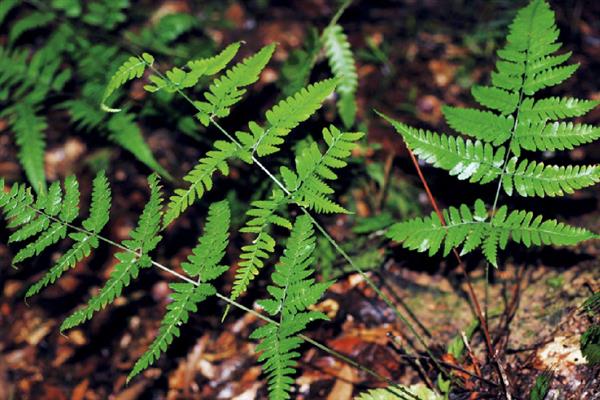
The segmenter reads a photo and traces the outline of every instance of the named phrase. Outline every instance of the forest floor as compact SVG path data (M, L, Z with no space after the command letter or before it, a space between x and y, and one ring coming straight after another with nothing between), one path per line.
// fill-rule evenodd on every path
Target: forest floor
M23 300L24 289L42 272L43 261L14 269L10 265L12 251L2 233L0 247L0 399L147 399L263 399L266 392L254 351L255 343L246 338L258 322L251 315L235 310L221 323L222 303L208 302L165 356L142 377L125 386L126 374L154 336L168 300L167 284L174 278L158 270L147 274L120 299L87 324L64 335L57 333L61 321L107 277L115 263L109 248L91 263L83 262L64 278L27 304ZM510 4L505 6L506 16L479 0L461 10L433 0L371 3L356 1L341 20L359 57L359 118L366 122L372 148L366 149L368 163L390 163L393 167L386 179L410 187L409 193L388 193L394 202L423 213L431 210L400 137L370 112L376 108L408 123L445 131L440 105L471 105L469 85L486 80L493 64L493 50L501 43L505 26L512 16ZM524 250L510 246L498 270L493 270L487 296L491 336L515 399L528 392L536 377L546 370L554 370L553 393L569 393L571 399L600 399L600 369L587 367L579 349L579 338L590 322L578 309L584 299L600 288L600 243L596 241L571 249ZM424 382L413 357L418 353L427 369L429 364L414 338L356 273L343 273L319 306L332 320L312 327L307 334L401 384ZM413 311L412 321L440 358L458 332L465 331L475 318L468 300L466 282L451 257L429 259L389 245L372 276L398 302L399 309ZM266 12L240 2L232 2L225 15L235 28L212 33L223 44L243 38L251 50L273 41L281 43L274 59L281 62L303 39L309 23L322 27L335 10L324 0L296 1L276 5ZM599 99L597 73L600 69L600 2L587 2L591 10L579 13L576 0L555 5L564 43L582 65L575 77L551 94ZM348 400L361 390L382 385L363 372L307 345L300 363L298 399ZM122 240L136 215L127 205L141 202L139 192L130 188L143 188L146 171L131 158L114 150L112 173L115 188L114 201L119 210L108 226L109 237ZM49 130L46 161L48 176L62 177L78 163L96 157L99 151L78 134L60 131L60 122ZM530 208L600 233L599 189L592 188L562 200L542 199ZM493 197L493 187L475 190L431 168L422 169L440 205L455 205L471 199ZM160 162L176 175L181 176L196 158L188 157L178 163L176 136L148 127L144 134ZM20 173L12 138L0 129L0 177L17 178ZM465 362L463 399L478 387L492 392L498 388L482 381L477 370L494 378L489 366ZM371 199L380 192L365 184L348 194L356 204L360 217L380 212ZM465 259L476 294L483 305L486 296L484 268L475 257ZM324 219L337 240L348 243L354 238L348 217ZM598 163L600 146L591 145L561 157L581 163ZM480 335L475 336L472 351L477 358L484 360L486 351ZM190 249L185 248L159 261L177 265ZM271 87L276 68L263 75L262 88ZM581 121L592 124L600 123L600 108ZM490 24L499 18L507 21L498 28ZM241 300L250 307L256 294ZM182 225L195 224L193 213ZM223 293L230 287L223 282Z

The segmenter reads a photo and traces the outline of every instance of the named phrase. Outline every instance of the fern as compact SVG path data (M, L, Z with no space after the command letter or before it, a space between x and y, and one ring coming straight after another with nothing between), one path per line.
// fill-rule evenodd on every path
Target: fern
M281 190L275 189L269 200L264 200L256 201L251 204L252 208L246 213L250 218L240 230L240 232L254 234L251 244L246 245L241 248L240 261L236 272L230 299L235 300L246 291L250 283L264 266L265 261L274 252L276 243L269 231L273 224L289 229L292 227L290 222L285 218L277 214L280 208L288 202L287 198Z
M128 381L152 364L164 353L173 340L180 335L180 326L188 321L190 313L198 312L197 305L207 298L216 294L216 288L208 282L218 278L228 268L218 265L224 255L224 249L227 243L230 215L229 205L225 200L217 203L213 203L209 208L209 215L204 234L200 237L198 246L194 249L193 254L189 256L187 262L183 264L184 269L200 277L197 285L188 282L184 283L172 283L168 286L174 291L171 297L173 301L167 307L167 312L163 319L157 336L144 354L135 364L127 379ZM214 244L218 246L216 253L212 254L201 253Z
M358 84L357 73L354 58L347 38L341 26L334 24L326 29L323 34L323 40L325 49L329 63L334 75L339 80L337 91L340 96L338 104L338 109L342 120L346 128L350 127L354 124L356 112L356 103L355 94Z
M226 177L229 173L228 160L240 154L238 146L232 142L220 141L216 141L214 144L215 149L208 152L183 179L191 184L185 189L176 189L173 196L170 197L167 210L164 219L164 225L167 226L173 221L198 199L202 198L205 192L211 190L213 186L213 175L216 171L220 171Z
M163 319L157 336L144 354L136 363L127 378L128 383L134 377L154 363L180 333L180 326L188 322L190 313L194 313L198 311L197 304L214 295L216 292L213 286L209 284L201 284L197 286L191 283L172 283L168 285L174 293L171 296L172 301L167 307L167 312Z
M281 167L281 174L288 189L292 194L293 199L300 204L321 213L348 213L348 211L328 198L335 191L324 181L339 179L333 170L345 167L347 163L344 159L348 158L355 146L355 142L363 136L363 132L356 132L352 133L339 131L334 125L323 129L323 137L328 147L323 155L315 142L303 150L296 158L296 173L285 167Z
M223 118L229 115L231 106L239 102L246 91L245 87L257 81L259 76L274 52L275 45L271 44L262 48L259 52L245 59L225 72L223 76L214 81L210 86L208 91L204 95L206 101L198 101L194 102L195 106L200 110L198 116L200 120L205 126L209 124L210 118L215 117Z
M216 74L226 67L226 66L237 53L241 44L240 41L229 45L220 53L212 57L189 61L187 65L190 71L188 72L176 67L166 72L166 79L153 74L148 79L154 84L144 86L144 89L150 92L156 92L160 90L171 92L195 86L202 76L208 76Z
M18 157L28 179L33 187L39 193L44 193L47 189L44 168L45 131L47 127L46 119L35 114L35 109L29 104L25 103L18 104L14 107L15 113L11 119L11 123L15 136L16 142L19 147Z
M133 119L135 117L131 114L125 113L119 113L110 117L107 126L109 133L108 137L112 140L131 153L140 161L147 165L151 170L155 171L167 179L172 180L172 176L160 165L153 155L149 147L144 140L140 129Z
M162 206L161 189L156 175L151 175L148 180L151 192L149 200L146 204L136 227L130 234L131 239L123 242L123 246L134 252L126 251L117 253L115 257L119 260L105 285L98 294L91 298L86 306L73 314L63 321L60 328L61 331L72 328L92 318L94 313L104 308L116 298L121 295L123 289L129 285L133 279L137 278L140 269L150 267L152 263L148 253L154 249L162 238L158 233L161 227Z
M280 315L279 327L271 324L260 327L253 332L249 337L262 340L255 350L260 351L259 362L263 362L263 371L268 375L269 397L274 400L287 399L291 398L289 393L293 382L291 375L295 373L296 359L300 355L297 350L303 341L296 335L307 327L309 322L319 319L326 319L325 315L319 312L307 311L310 306L319 300L329 285L328 283L315 283L310 267L314 260L312 256L315 246L315 239L311 219L307 216L299 216L295 222L289 239L280 261L271 277L274 284L268 287L271 298L259 301L259 305L271 316Z
M77 231L68 236L75 242L68 251L63 254L56 263L42 278L28 289L25 296L30 297L38 293L45 287L55 282L65 272L74 266L85 257L89 256L92 250L98 247L99 243L97 236L108 221L111 202L111 194L107 178L103 173L99 173L93 183L93 189L89 215L81 224L86 231ZM66 221L59 221L52 224L48 230L48 235L42 234L37 241L32 243L33 247L28 246L23 249L14 257L13 261L18 262L30 256L37 255L47 247L65 236L66 232ZM51 238L48 240L39 240L45 237ZM53 232L54 228L59 234ZM75 194L71 194L73 200ZM71 190L76 188L72 185Z
M22 35L29 31L47 26L55 19L55 15L51 13L39 11L35 11L24 17L20 19L12 25L9 34L9 42L12 43L16 42Z
M131 56L124 64L120 66L116 73L112 76L106 88L101 101L101 106L104 111L111 112L118 112L122 109L112 108L108 107L105 103L108 98L119 88L129 81L142 76L147 66L151 66L154 61L154 57L147 53L143 53L141 57Z
M249 129L251 133L243 132L237 132L236 135L239 141L247 148L261 156L269 155L279 151L279 147L284 141L284 137L301 122L305 121L311 116L320 108L322 103L333 91L335 87L335 80L329 79L308 86L300 90L295 94L281 101L270 110L266 112L267 125L263 128L254 122L249 122Z
M200 281L205 282L215 279L227 270L227 266L218 265L225 255L226 247L228 243L230 219L231 217L228 203L225 200L220 202L212 204L209 209L207 221L204 230L204 234L200 237L198 245L194 248L187 262L183 263L182 267L187 274L193 277L199 276Z
M490 263L497 267L496 254L498 248L504 249L510 239L517 243L521 243L528 247L532 245L573 245L589 239L598 238L596 234L582 228L577 228L552 220L545 220L540 216L534 217L533 213L524 211L513 211L509 212L507 206L501 206L493 217L489 217L486 207L482 200L477 200L472 209L463 204L459 208L451 207L442 212L446 225L442 224L435 212L425 218L418 218L404 222L394 224L387 234L389 238L402 243L403 247L421 252L428 251L430 256L435 254L441 250L443 244L443 256L447 255L451 249L463 245L461 254L465 254L479 247L483 250L484 254Z

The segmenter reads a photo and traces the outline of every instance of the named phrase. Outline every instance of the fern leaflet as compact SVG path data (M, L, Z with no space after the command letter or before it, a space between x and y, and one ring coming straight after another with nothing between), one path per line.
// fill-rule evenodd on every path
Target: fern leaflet
M271 316L280 315L280 322L279 326L272 324L265 325L255 330L249 337L262 340L255 350L261 352L258 360L263 363L263 371L268 375L269 398L275 400L290 399L290 387L293 383L291 375L295 373L296 359L300 355L297 351L303 340L295 335L300 332L312 321L319 319L327 319L325 315L319 312L307 311L309 307L319 300L330 283L315 283L314 278L309 277L314 273L310 267L314 260L312 256L315 246L314 232L310 218L304 215L297 218L280 261L272 275L272 280L274 284L268 287L271 298L259 301L259 305Z
M210 118L215 117L223 118L229 115L231 106L240 101L246 90L244 87L250 85L258 80L259 76L274 52L275 45L271 44L262 48L259 52L245 59L228 70L219 78L212 83L204 95L206 101L198 101L194 102L195 106L200 110L198 116L201 122L206 126L210 123Z
M151 175L148 179L149 186L151 191L150 198L145 206L136 228L131 231L129 240L123 241L123 245L134 252L123 251L118 253L114 256L119 260L106 283L99 293L91 298L85 307L77 311L63 321L60 328L61 331L72 328L92 318L94 313L104 308L116 298L121 295L123 289L129 285L133 279L137 278L140 269L152 266L148 253L155 249L162 237L158 234L161 228L162 204L161 189L156 175Z
M154 61L154 57L147 53L143 53L141 57L133 56L131 57L122 64L111 78L106 88L101 101L101 106L104 111L111 112L118 112L122 109L115 108L111 108L105 104L106 100L119 88L129 81L142 76L147 66L151 66Z
M534 217L533 213L524 211L511 211L509 214L506 205L499 208L495 215L490 219L483 201L477 200L473 209L463 204L458 208L452 207L442 211L446 225L441 224L436 212L425 218L418 218L404 222L393 224L388 233L388 237L402 243L403 247L421 252L428 251L430 256L435 254L443 248L443 256L447 255L451 249L463 244L462 254L465 254L481 246L488 261L497 267L496 254L497 248L504 249L510 239L517 243L522 243L527 247L533 245L573 245L585 240L597 238L597 235L582 228L577 228L552 220L543 220L541 216Z
M199 239L199 243L184 265L184 269L201 276L197 285L190 283L172 283L168 286L174 291L171 297L173 301L167 307L167 312L163 319L157 336L144 354L135 364L127 379L128 381L152 364L164 353L173 340L180 335L180 326L187 323L190 314L198 311L197 305L207 298L216 294L216 288L208 282L218 278L228 268L218 265L224 255L228 234L230 211L227 200L212 204L209 208L209 216L204 235ZM215 249L208 247L214 244L218 247ZM209 252L216 251L213 255Z
M239 141L247 148L261 156L269 155L279 151L279 146L284 142L283 138L294 128L301 122L306 120L312 116L321 106L322 102L332 93L335 87L335 80L329 79L308 86L302 89L295 94L281 101L270 110L266 112L267 126L263 128L254 122L249 122L249 129L251 133L243 132L237 132L236 135Z
M354 124L356 112L356 102L355 95L358 85L358 76L354 59L349 42L341 26L336 24L327 28L323 33L323 37L324 45L330 67L335 77L338 81L337 91L340 96L338 104L338 108L340 115L345 127L349 128Z
M167 210L164 219L164 225L167 226L186 210L197 199L201 199L205 192L212 190L213 182L212 176L216 171L220 171L226 177L229 173L229 168L227 160L241 153L237 145L233 143L219 140L214 143L215 149L208 152L183 179L191 184L187 189L176 189L173 196L170 197Z

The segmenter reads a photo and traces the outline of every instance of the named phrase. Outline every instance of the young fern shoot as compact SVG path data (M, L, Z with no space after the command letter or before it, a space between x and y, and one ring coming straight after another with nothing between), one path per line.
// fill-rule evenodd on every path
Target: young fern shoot
M498 194L501 188L509 196L516 194L525 197L562 196L600 181L600 169L599 165L579 166L575 165L559 166L522 158L522 150L539 151L567 149L596 140L600 135L600 128L559 120L583 115L600 103L596 101L554 97L536 99L534 95L541 90L561 83L576 71L578 64L565 64L571 53L555 54L560 48L554 14L545 0L534 0L519 12L512 23L505 47L497 52L499 58L489 86L474 86L471 91L476 101L489 110L465 108L444 107L443 112L449 126L470 138L466 139L413 128L381 114L400 134L409 148L422 160L446 171L461 180L482 184L498 181ZM391 239L402 243L404 247L434 254L443 247L445 255L454 247L463 245L462 254L479 247L491 265L497 266L497 248L505 249L509 238L528 247L533 244L573 245L585 240L597 238L597 234L538 216L526 211L509 211L505 205L497 209L498 196L492 202L491 217L482 200L477 201L474 209L466 204L443 211L446 227L433 216L395 224L387 234Z

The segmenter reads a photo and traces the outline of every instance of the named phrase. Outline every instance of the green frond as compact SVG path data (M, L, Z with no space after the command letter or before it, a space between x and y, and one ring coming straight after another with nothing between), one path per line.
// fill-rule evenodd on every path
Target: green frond
M581 336L580 341L580 345L581 351L590 366L594 366L600 363L600 325L591 325Z
M519 98L518 93L504 90L503 89L491 86L486 86L474 85L471 89L471 94L478 103L488 108L499 111L503 115L508 115L514 112L518 106Z
M507 194L512 195L514 188L518 194L525 197L530 196L536 196L541 197L548 196L552 197L564 195L566 193L572 193L576 190L595 184L600 180L600 168L598 165L580 166L568 166L546 165L542 162L524 160L518 161L517 157L512 157L507 164L505 174L502 181L503 187Z
M355 95L358 85L358 77L354 58L347 37L343 31L342 27L336 24L329 27L323 32L323 37L324 45L330 67L335 77L338 80L337 91L341 97L338 103L338 108L340 115L345 127L348 128L354 124L356 112L356 102Z
M262 48L259 52L245 59L228 70L219 78L215 80L204 94L206 101L198 101L194 102L195 106L200 110L199 119L205 126L209 124L210 118L215 117L223 118L229 115L231 106L240 101L242 97L246 92L245 87L257 81L261 73L270 59L275 49L275 45L271 44Z
M279 263L272 274L272 280L274 284L268 287L271 298L259 301L260 305L272 316L280 314L280 326L270 324L256 329L249 337L262 340L255 350L261 353L258 359L263 365L263 371L267 376L269 391L269 398L277 400L290 398L290 388L294 381L291 375L295 373L296 359L301 355L297 351L303 341L296 334L304 330L310 321L327 318L322 313L307 311L309 307L319 300L329 285L328 283L316 283L311 276L313 272L311 265L315 262L312 256L315 246L315 240L312 222L308 216L302 215L296 219L291 234Z
M277 225L290 229L291 225L286 219L278 215L277 213L281 207L287 204L288 200L282 191L275 189L269 200L252 201L251 208L247 213L250 218L240 230L243 233L249 233L255 235L250 244L244 245L241 250L240 259L236 273L230 297L233 301L246 291L251 281L257 276L265 261L274 251L276 242L269 232L272 225Z
M219 72L226 67L226 66L237 53L241 44L239 41L228 46L220 53L212 57L194 60L187 63L189 70L188 72L176 67L166 72L166 80L156 75L152 75L148 78L152 84L144 86L144 89L150 92L156 92L163 89L168 92L172 93L179 90L195 86L201 77L213 75Z
M338 179L334 170L342 168L347 165L346 159L350 156L358 140L365 134L361 132L342 132L332 125L323 129L323 136L328 147L323 155L315 142L304 149L296 158L296 174L284 166L280 170L285 183L293 198L300 205L305 206L320 213L349 213L346 209L329 199L329 196L335 192L325 181Z
M109 139L113 141L133 154L136 158L147 166L153 171L156 172L168 180L173 180L172 176L161 166L155 158L150 148L146 142L138 125L134 120L134 114L120 113L111 116L108 122L107 127L109 131Z
M0 3L0 24L2 24L7 15L18 5L20 4L20 0L5 0L1 2Z
M44 132L47 127L46 121L43 117L36 115L34 107L26 102L21 102L14 105L14 114L11 118L11 124L19 150L17 154L20 162L31 185L39 193L44 193L47 189L45 176L44 163L45 137Z
M93 182L93 188L89 215L87 219L82 222L82 226L88 231L95 234L99 233L108 221L111 203L111 192L107 177L103 171L98 173Z
M229 268L218 264L225 255L225 251L228 243L231 212L227 200L224 200L219 202L211 204L209 208L207 221L204 228L204 233L199 239L198 245L194 249L186 262L182 263L182 269L191 277L199 276L201 281L204 282L215 279Z
M492 143L495 145L499 145L505 142L511 137L511 133L514 123L514 118L511 116L505 117L489 111L484 111L468 108L459 108L448 106L443 106L442 109L444 116L449 126L459 132L483 141Z
M55 15L53 13L40 11L35 11L23 17L18 19L12 26L9 33L8 37L10 44L15 42L25 33L37 29L42 28L48 25L55 19Z
M53 283L62 276L62 274L72 268L85 257L89 256L92 250L98 247L99 243L96 236L85 233L78 232L76 233L72 233L68 236L75 242L68 251L63 254L52 268L39 280L29 288L25 295L26 298L30 297L40 292L45 287Z
M328 79L310 85L302 89L293 95L281 101L272 108L266 112L267 125L263 128L254 122L249 122L249 129L251 133L244 132L237 132L236 135L239 141L247 148L255 152L260 156L270 155L280 150L279 146L284 143L284 137L294 128L300 123L308 119L321 107L322 103L334 90L336 83L333 79Z
M600 104L600 101L590 100L584 100L567 97L552 97L536 100L535 104L531 98L530 101L524 101L521 107L519 116L522 120L541 121L548 119L553 121L568 118L583 116Z
M482 142L478 140L474 142L460 137L448 136L414 128L398 122L382 114L378 114L390 123L403 138L408 147L422 160L442 169L449 171L450 175L456 175L458 179L483 184L491 182L501 175L505 152L505 147L494 148L491 144Z
M85 307L78 310L64 320L60 327L61 331L69 329L91 319L95 313L114 301L131 282L132 280L137 278L140 269L150 267L153 263L148 255L157 245L161 239L159 232L161 227L162 205L161 188L156 175L151 175L148 179L149 186L151 191L150 198L146 204L135 229L130 232L130 239L123 241L123 245L138 254L126 251L119 252L115 256L119 261L115 266L104 286L97 295L93 296Z
M185 189L175 189L174 195L170 197L166 212L164 218L164 226L168 225L173 221L198 199L202 198L205 192L210 191L213 186L213 175L216 171L220 171L226 177L229 173L229 167L226 160L238 155L239 149L235 143L218 140L214 144L215 149L208 152L183 179L191 185Z
M529 122L519 123L516 129L511 144L511 148L514 154L519 156L521 148L532 151L541 151L570 150L580 145L593 142L600 137L600 127L583 124L575 124L571 122L553 122L547 124L543 122L533 123Z
M536 92L548 87L557 85L572 76L579 67L579 64L572 64L566 66L558 67L545 70L537 74L532 78L524 82L523 89L525 94L532 95Z
M403 247L421 252L428 251L430 256L442 250L445 257L454 248L464 243L462 254L466 254L476 248L481 247L487 259L495 266L497 249L505 249L509 238L518 243L523 243L527 248L531 245L572 245L582 241L598 237L598 235L584 229L574 227L552 220L543 220L541 216L534 217L533 213L524 211L513 211L509 214L506 205L498 209L491 221L484 204L482 200L477 200L473 209L463 204L458 208L453 207L443 210L443 215L446 225L441 223L437 214L433 211L430 216L411 220L394 224L386 235L393 240L402 243Z
M147 66L151 66L154 61L154 57L147 53L143 53L142 56L132 56L122 64L111 78L104 92L101 102L101 106L104 111L111 112L118 112L122 109L111 108L105 104L107 99L119 88L129 81L141 77L146 69Z
M172 283L168 285L173 291L172 297L172 302L167 305L167 312L162 321L157 336L147 350L136 363L127 378L128 383L134 377L154 363L164 353L175 338L180 336L180 327L189 321L189 314L198 312L198 304L216 293L215 288L210 284L202 283L197 286L191 283L185 283Z

